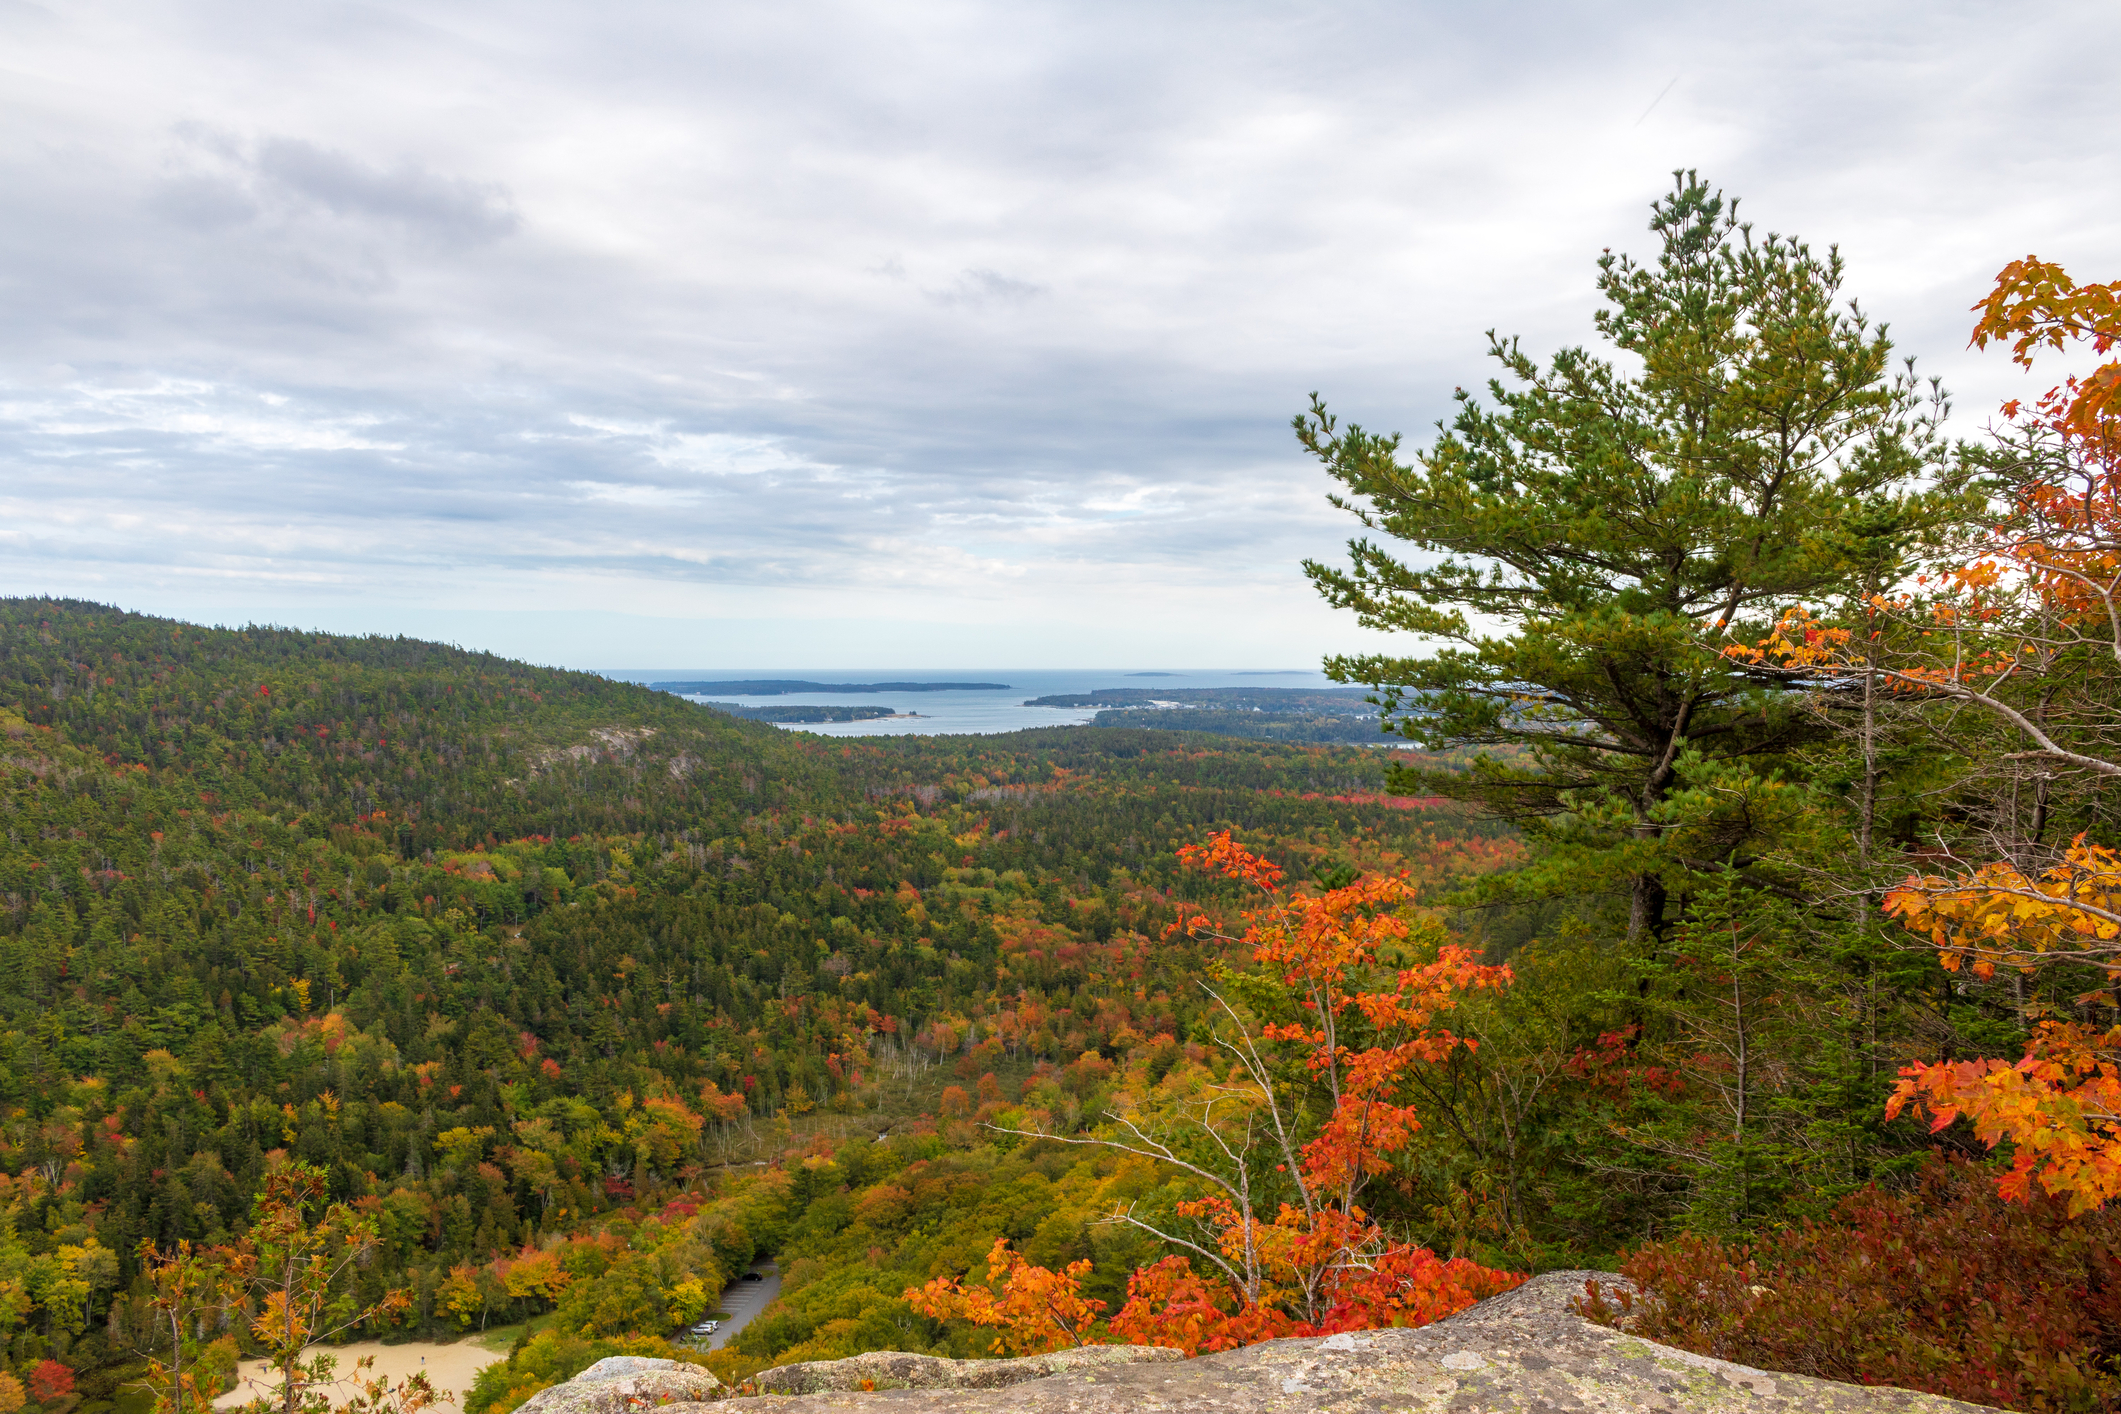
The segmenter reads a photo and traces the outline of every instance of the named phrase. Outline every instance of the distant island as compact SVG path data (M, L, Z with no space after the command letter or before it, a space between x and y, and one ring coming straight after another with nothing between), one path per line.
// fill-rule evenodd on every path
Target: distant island
M756 706L725 702L711 701L702 705L729 715L749 720L785 724L829 723L862 721L919 715L899 712L894 708L883 705L794 704L782 706Z
M684 695L723 693L742 696L767 696L806 692L847 693L1009 690L1010 684L982 682L920 682L826 683L798 680L723 680L719 681L665 681L646 684L652 689Z
M1293 743L1386 745L1401 739L1388 731L1370 689L1362 687L1311 688L1256 686L1230 687L1148 686L1098 689L1087 693L1055 694L1026 700L1025 707L1097 708L1092 724L1097 727L1202 733ZM1401 704L1401 717L1420 709L1412 702Z
M1180 673L1160 671L1146 671L1124 674L1128 677L1139 678L1150 677L1163 678L1185 676Z
M1088 693L1054 694L1027 700L1024 706L1066 708L1111 708L1154 707L1160 703L1274 712L1309 709L1356 715L1373 711L1365 702L1369 690L1362 687L1314 689L1255 687L1227 688L1101 688Z

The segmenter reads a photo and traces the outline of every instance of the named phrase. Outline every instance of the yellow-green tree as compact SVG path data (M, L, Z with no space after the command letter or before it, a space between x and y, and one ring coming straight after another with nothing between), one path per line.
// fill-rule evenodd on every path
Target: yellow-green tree
M210 1377L217 1363L203 1358L198 1339L202 1326L223 1327L234 1295L224 1249L195 1247L187 1240L181 1240L166 1253L147 1240L137 1250L143 1276L147 1282L157 1341L165 1331L170 1342L167 1364L157 1352L148 1361L148 1381L156 1396L155 1414L183 1414L187 1406L198 1410L210 1406L218 1391Z
M409 1293L394 1290L378 1302L363 1306L348 1293L350 1274L379 1245L375 1222L342 1203L325 1204L326 1180L321 1169L297 1163L277 1166L266 1173L249 1233L224 1256L232 1287L246 1304L252 1338L265 1352L277 1383L246 1407L253 1414L326 1414L333 1404L327 1389L336 1381L337 1358L328 1354L306 1355L311 1345L341 1338L372 1318L396 1315L410 1305ZM367 1408L389 1408L408 1414L434 1402L436 1395L423 1373L394 1388L379 1380L364 1380L356 1403Z

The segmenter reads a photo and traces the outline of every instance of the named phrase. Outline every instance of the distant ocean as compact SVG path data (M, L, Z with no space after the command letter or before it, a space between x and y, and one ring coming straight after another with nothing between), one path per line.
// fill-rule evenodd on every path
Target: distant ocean
M1006 690L805 694L754 696L714 693L712 699L759 706L804 704L883 705L919 716L861 722L805 724L787 728L834 736L981 734L1010 732L1033 727L1087 724L1096 710L1023 707L1025 700L1042 696L1087 693L1101 688L1328 687L1336 686L1318 670L1159 671L1151 669L1073 670L923 669L801 669L673 668L605 670L604 677L631 682L780 679L822 682L957 681L1009 684Z

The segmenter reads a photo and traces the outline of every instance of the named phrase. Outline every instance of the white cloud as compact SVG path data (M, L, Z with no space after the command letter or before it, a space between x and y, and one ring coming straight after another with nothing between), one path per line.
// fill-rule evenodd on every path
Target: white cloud
M0 150L13 220L0 227L0 589L91 593L151 610L237 605L282 621L532 603L547 611L665 605L672 614L787 623L788 662L834 613L1046 641L1063 656L1113 639L1299 662L1359 636L1308 596L1295 562L1332 554L1349 532L1285 427L1312 387L1364 424L1421 434L1457 386L1485 379L1483 329L1519 332L1538 350L1588 338L1596 251L1647 247L1646 207L1674 166L1702 166L1764 226L1843 244L1855 293L1954 386L1970 427L2025 378L1964 348L1966 309L2001 262L2032 249L2105 279L2121 219L2109 201L2121 156L2067 136L2102 129L2109 100L2098 68L2074 62L2121 39L2121 12L2079 0L1999 50L1984 8L1817 2L1775 7L1164 4L580 6L453 0L412 10L115 0L62 10L0 9L12 74Z

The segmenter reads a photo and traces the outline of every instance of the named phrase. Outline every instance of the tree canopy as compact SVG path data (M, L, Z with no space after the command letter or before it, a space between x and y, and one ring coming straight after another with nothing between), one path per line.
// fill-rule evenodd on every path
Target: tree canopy
M1721 640L1766 628L1784 603L1892 576L1907 537L1948 521L1960 504L1919 484L1945 460L1940 398L1894 359L1888 332L1842 298L1842 258L1739 222L1735 201L1686 172L1651 213L1661 249L1650 262L1607 251L1598 261L1596 329L1609 354L1568 347L1541 366L1514 341L1490 336L1490 352L1508 375L1489 384L1489 405L1461 388L1457 415L1406 465L1399 438L1339 424L1320 398L1295 423L1300 441L1347 490L1333 501L1403 550L1366 536L1351 542L1348 566L1305 565L1321 593L1369 627L1412 633L1433 651L1330 658L1330 674L1376 687L1404 733L1432 748L1515 747L1465 773L1434 776L1408 788L1463 797L1578 850L1581 877L1632 878L1631 932L1663 927L1661 876L1686 821L1668 802L1689 779L1712 780L1725 765L1760 773L1819 730L1815 719L1773 679L1721 654ZM1708 841L1687 840L1695 857L1723 858L1743 842L1743 823L1726 817Z

